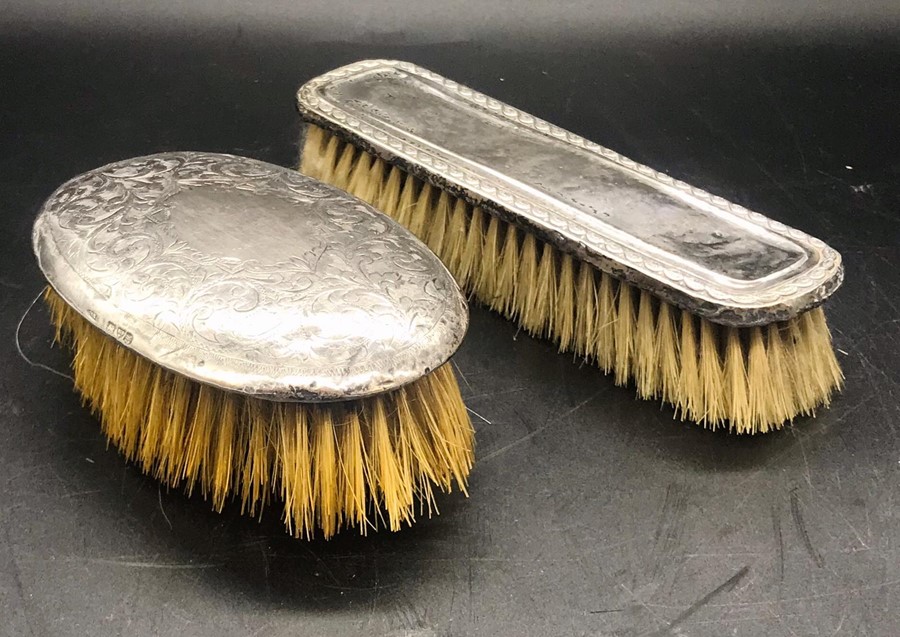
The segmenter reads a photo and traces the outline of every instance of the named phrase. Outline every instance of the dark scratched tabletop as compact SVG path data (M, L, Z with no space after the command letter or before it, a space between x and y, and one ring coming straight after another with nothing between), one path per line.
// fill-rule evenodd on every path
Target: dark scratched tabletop
M96 33L8 29L0 41L0 618L0 635L381 635L426 637L476 635L890 636L900 634L900 123L900 41L891 30L862 33L718 32L630 33L537 42L452 38L409 43L402 35L356 41L256 33L237 24L206 33L194 28ZM596 369L576 362L482 308L472 307L471 329L454 362L477 430L477 459L467 499L455 494L439 498L440 514L399 533L309 542L288 539L275 512L258 521L242 518L234 505L215 515L202 499L164 490L108 448L93 417L81 406L68 380L25 361L16 349L16 326L22 353L36 363L65 372L67 359L50 345L47 318L40 306L24 314L43 283L29 247L31 223L43 198L70 176L111 161L158 151L186 149L232 152L291 166L296 161L299 126L293 103L295 87L314 75L363 57L395 57L417 62L655 167L821 237L843 252L847 281L826 307L846 379L846 391L828 408L775 434L741 438L676 421L670 408L639 401Z

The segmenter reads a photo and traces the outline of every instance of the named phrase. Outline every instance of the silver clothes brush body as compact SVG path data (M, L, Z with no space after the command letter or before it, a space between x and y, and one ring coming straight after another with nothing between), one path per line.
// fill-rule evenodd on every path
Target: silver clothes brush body
M300 171L349 191L388 213L428 244L472 297L518 324L530 334L555 340L561 349L595 363L622 385L634 382L639 396L672 402L678 415L712 428L724 427L743 433L765 432L828 403L843 381L821 305L838 287L844 278L840 255L820 240L623 157L617 153L432 72L402 61L368 60L340 68L307 82L297 93L300 114L307 123Z
M840 284L844 275L840 255L820 240L623 157L617 153L432 72L405 62L373 60L342 67L305 83L297 94L302 117L420 178L535 234L547 243L698 316L720 324L744 327L783 321L822 303Z
M200 490L218 511L231 499L240 500L242 511L256 516L269 502L279 501L288 531L295 536L332 535L345 527L398 529L419 515L435 511L434 490L464 489L473 458L473 431L448 360L460 344L469 322L465 300L452 276L431 251L404 228L356 197L285 168L232 155L180 152L128 159L93 170L68 181L49 198L34 224L34 251L50 285L45 293L58 339L73 350L73 382L111 442L130 460L167 485Z

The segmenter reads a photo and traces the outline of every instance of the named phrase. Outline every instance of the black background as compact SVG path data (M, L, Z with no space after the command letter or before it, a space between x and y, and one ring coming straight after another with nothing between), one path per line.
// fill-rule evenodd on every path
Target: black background
M736 3L548 3L539 7L503 1L480 10L479 3L365 4L341 0L329 3L192 4L190 16L174 3L12 3L0 15L0 499L0 635L378 635L432 637L448 635L896 635L900 599L900 406L900 214L900 12L894 3ZM308 542L289 539L274 511L260 522L242 518L234 506L217 516L202 499L164 490L107 448L96 421L81 407L69 381L26 363L15 350L16 326L43 283L29 247L31 223L43 199L66 178L111 161L163 150L224 150L291 166L298 156L294 91L305 79L365 56L412 60L662 170L821 237L843 252L847 282L826 306L848 386L832 407L777 434L739 438L673 420L671 408L633 400L633 393L479 307L472 308L472 327L455 361L477 430L478 457L468 500L454 494L440 498L441 515L399 533ZM35 361L64 372L67 358L50 346L46 314L38 305L21 323L20 348Z

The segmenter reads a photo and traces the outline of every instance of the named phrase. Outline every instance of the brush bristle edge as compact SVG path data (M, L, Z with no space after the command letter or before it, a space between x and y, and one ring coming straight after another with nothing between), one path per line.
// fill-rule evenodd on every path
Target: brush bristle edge
M339 403L312 404L270 401L228 392L180 376L151 363L94 327L48 286L45 295L58 340L73 349L74 382L85 403L98 416L108 439L131 461L167 485L201 492L219 512L232 497L240 501L243 512L257 516L271 502L280 502L288 531L296 537L331 536L344 527L356 527L364 534L371 529L398 530L419 515L435 513L434 488L450 492L455 484L464 493L473 458L474 433L449 362L411 384L378 396Z
M476 300L517 323L532 335L556 340L560 348L597 364L620 385L634 384L641 398L662 400L673 405L677 416L712 429L725 428L738 433L764 433L829 404L833 394L844 382L821 306L786 321L761 327L738 328L719 325L679 309L563 253L550 244L399 169L312 124L308 127L299 171L346 190L388 214L423 240L441 259L458 281Z

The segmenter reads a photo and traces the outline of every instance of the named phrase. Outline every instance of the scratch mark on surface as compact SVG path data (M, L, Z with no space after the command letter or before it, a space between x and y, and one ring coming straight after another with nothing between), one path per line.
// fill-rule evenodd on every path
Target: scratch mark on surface
M493 398L499 396L520 392L525 390L525 387L519 387L506 390L494 392L485 392L477 394L473 394L465 397L466 400L469 401L488 397Z
M842 611L840 620L831 637L835 637L841 630L844 622L846 618L846 609Z
M791 424L790 428L792 435L797 442L799 446L804 464L804 475L807 483L812 489L811 473L803 439L803 437L798 433L796 428Z
M474 565L472 560L469 560L467 566L467 581L468 609L468 613L470 621L474 622L475 618L474 603Z
M325 560L324 560L306 544L302 548L312 557L325 573L333 581L336 586L340 586L342 583L335 575ZM376 588L378 586L376 577Z
M691 605L663 628L653 634L656 636L662 636L668 633L671 634L674 628L690 617L702 608L718 595L724 592L730 592L748 573L750 569L750 565L745 565L723 583L702 597Z
M163 504L161 490L161 485L158 485L158 498L159 508L165 521L170 529L171 530L174 528L164 509Z
M792 517L797 530L808 553L819 568L824 568L824 560L821 554L817 552L811 542L801 510L799 498L796 487L790 491L790 504Z
M857 528L853 525L843 512L840 507L833 506L813 484L811 478L811 474L802 433L800 435L792 425L791 430L792 436L796 439L803 458L805 470L804 471L806 481L812 496L818 498L827 508L830 513L845 523L849 529L853 532L859 543L863 548L868 549L868 545L863 539ZM842 423L853 410L844 412L837 420L837 424ZM838 476L837 479L838 485L840 488L840 481Z
M36 635L32 622L30 610L27 605L25 600L31 597L26 595L24 586L21 575L21 571L14 552L10 534L10 526L4 519L0 518L0 524L2 526L4 542L9 552L9 560L11 567L13 580L22 613L25 623L29 635Z
M657 623L667 624L668 622L654 611L653 608L631 590L624 585L620 583L619 586L635 601L650 614Z
M755 74L757 81L784 125L791 136L794 147L799 157L805 181L809 184L808 175L808 168L806 158L796 129L792 122L789 120L781 106L778 98L774 93L771 86L759 73Z
M76 492L67 493L61 497L67 499L74 498L82 496L95 494L100 493L104 490L102 489L90 489L92 490L74 491Z
M11 289L21 289L24 287L23 285L10 282L4 279L0 279L0 286L2 286Z
M780 518L777 508L773 505L772 510L772 514L773 528L776 540L778 564L778 578L779 582L783 582L784 576L784 545L782 532Z
M667 488L662 510L655 534L653 553L655 557L652 571L654 579L658 575L662 566L674 553L679 543L682 527L682 521L688 498L688 490L673 482Z
M270 590L270 565L266 547L264 543L259 543L258 545L262 559L263 568L263 572L267 590Z
M790 633L791 637L799 637L796 633L784 620L785 616L780 613L776 613L772 608L767 608L769 615L778 621L780 625L784 628Z
M265 632L271 631L271 626L272 626L271 622L267 622L252 632L249 637L257 637Z
M501 455L538 435L561 420L569 416L586 405L600 395L604 390L600 390L594 394L558 416L554 418L548 418L546 422L532 431L525 434L519 438L481 457L479 462L483 465L486 461Z
M370 620L374 621L377 615L378 598L380 593L380 573L378 565L377 552L374 557L373 567L374 569L374 583L370 613Z
M88 558L85 560L92 563L107 564L132 568L175 570L189 570L217 568L223 565L220 563L194 563L138 561L132 560L101 558Z
M852 588L842 589L806 596L745 602L734 602L709 605L719 608L745 608L761 606L768 607L790 603L812 601L840 596L847 597L861 593L895 586L900 584L900 578L875 584ZM649 606L657 608L668 609L681 608L681 606L653 603Z
M871 522L869 512L868 504L864 500L864 505L866 521L867 529L867 535L870 541L873 539L871 527ZM864 545L864 548L869 549L868 545Z

